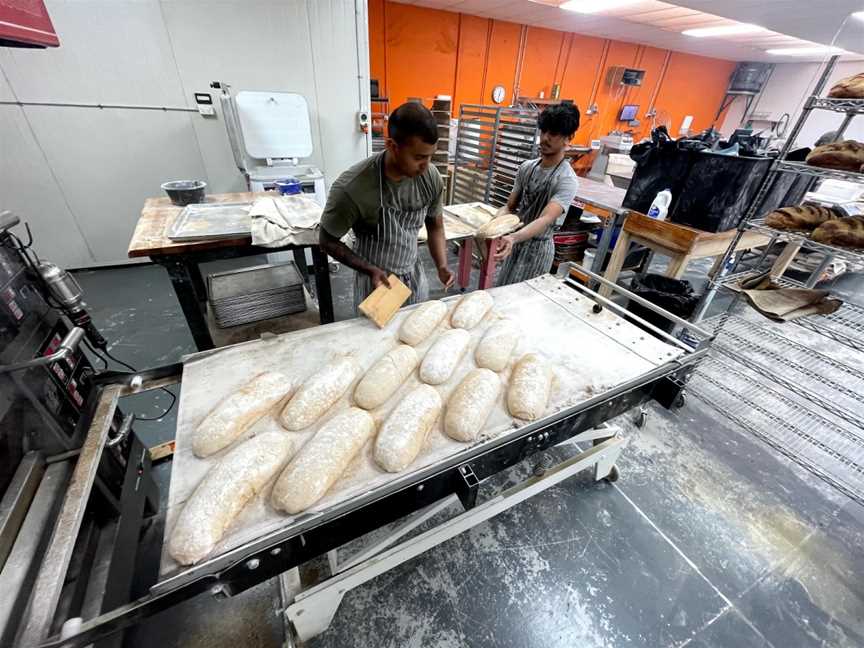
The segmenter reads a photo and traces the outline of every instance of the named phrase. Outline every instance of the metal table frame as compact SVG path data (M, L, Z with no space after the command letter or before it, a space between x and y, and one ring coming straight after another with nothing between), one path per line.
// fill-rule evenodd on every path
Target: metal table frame
M432 507L443 500L457 498L471 517L458 517L432 538L424 534L388 551L405 560L421 552L433 538L440 542L486 519L541 490L533 478L508 492L507 507L496 498L476 507L477 491L484 480L543 450L563 443L590 440L600 443L548 472L546 487L582 469L595 466L595 477L609 476L621 445L612 429L601 427L610 419L654 399L667 408L676 403L689 376L707 352L713 334L671 314L616 285L613 289L670 320L679 330L678 337L665 333L584 285L567 279L563 283L595 301L594 313L608 308L683 349L686 353L604 393L432 465L318 513L299 517L294 523L168 577L153 586L148 595L66 629L68 633L47 639L49 628L33 626L33 617L24 620L31 630L32 643L46 647L83 646L109 636L181 602L208 591L215 595L234 595L295 568L383 526ZM181 382L182 363L133 374L107 373L96 378L101 394L79 460L77 487L66 493L63 506L70 515L83 511L93 485L85 473L99 458L105 442L104 419L113 415L118 397ZM53 537L47 555L63 555L76 539L71 533ZM375 575L354 576L361 568L353 560L346 566L343 577L362 583ZM290 604L287 617L298 616L300 607L314 595L311 591ZM53 601L49 585L57 583L55 577L40 593L43 600ZM62 571L57 565L45 564L42 570L56 576ZM36 612L39 619L54 617L55 607ZM608 284L602 277L589 272L591 281ZM380 559L374 555L366 566L372 569ZM311 623L303 632L313 632L320 624ZM333 590L323 597L332 600Z
M309 273L304 250L310 248L313 260L312 266L321 325L335 321L327 255L317 245L289 246L281 248L271 248L249 245L239 247L227 247L173 254L151 255L150 260L165 267L198 350L202 351L216 348L208 326L206 309L207 305L207 294L206 287L199 265L211 261L270 254L290 250L306 283Z

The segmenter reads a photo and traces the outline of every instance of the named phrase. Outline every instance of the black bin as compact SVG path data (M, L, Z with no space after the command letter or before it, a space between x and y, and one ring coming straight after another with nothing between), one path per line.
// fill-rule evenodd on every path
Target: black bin
M687 319L692 315L700 300L700 295L694 294L691 284L685 280L675 279L652 273L634 276L630 283L630 291L644 299L683 319ZM630 299L627 310L664 331L669 332L674 328L674 324L669 319Z

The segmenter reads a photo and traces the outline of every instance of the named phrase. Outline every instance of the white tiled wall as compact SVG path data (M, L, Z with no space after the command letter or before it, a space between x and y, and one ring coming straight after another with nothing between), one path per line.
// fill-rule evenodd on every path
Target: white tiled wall
M234 90L295 91L307 97L312 119L314 151L311 162L321 167L329 184L344 169L366 155L367 141L356 125L362 99L358 78L357 20L365 21L365 1L361 0L47 0L47 6L62 43L59 48L46 50L0 49L0 101L109 103L127 105L194 107L194 92L210 92L219 112L218 92L208 87L213 80L229 82ZM159 185L167 179L192 178L207 180L211 193L244 190L245 184L234 163L221 115L207 119L193 112L0 105L0 209L13 209L32 225L40 254L70 268L125 262L127 245L145 197L161 194ZM368 85L367 54L361 51L364 81Z

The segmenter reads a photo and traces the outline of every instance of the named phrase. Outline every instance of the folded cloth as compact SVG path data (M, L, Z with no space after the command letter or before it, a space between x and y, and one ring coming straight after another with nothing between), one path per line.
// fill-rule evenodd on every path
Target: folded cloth
M273 248L291 245L310 245L318 243L318 230L323 209L311 196L303 194L288 195L258 198L253 204L250 210L252 241L254 245Z
M829 291L812 289L784 288L775 283L771 278L769 272L764 274L742 281L740 287L748 301L755 309L765 316L776 321L784 322L810 315L825 315L835 312L844 303L838 299L829 297Z

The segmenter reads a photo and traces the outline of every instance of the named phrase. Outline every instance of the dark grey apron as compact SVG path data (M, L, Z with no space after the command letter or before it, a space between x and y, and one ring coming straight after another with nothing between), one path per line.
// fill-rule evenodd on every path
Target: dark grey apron
M420 205L401 205L399 197L384 180L384 155L382 152L377 162L379 173L379 217L374 230L355 232L354 252L389 274L394 274L413 291L407 303L414 304L428 299L428 285L418 254L418 233L425 220L432 197L424 197ZM365 273L355 271L354 294L355 309L373 290L371 278Z
M550 225L544 232L526 241L514 245L511 255L505 260L497 275L496 285L501 286L517 283L534 278L550 271L554 257L553 225ZM536 220L551 199L552 182L563 160L551 171L545 183L531 191L531 180L542 160L538 160L525 183L519 203L518 214L525 225Z

